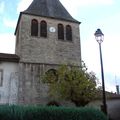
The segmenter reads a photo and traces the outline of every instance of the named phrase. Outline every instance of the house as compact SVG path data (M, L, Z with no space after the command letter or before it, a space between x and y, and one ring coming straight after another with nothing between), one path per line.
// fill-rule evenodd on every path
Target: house
M5 104L7 103L16 104L17 100L18 83L17 84L18 80L18 71L19 57L16 55L12 54L8 54L0 53L0 103Z

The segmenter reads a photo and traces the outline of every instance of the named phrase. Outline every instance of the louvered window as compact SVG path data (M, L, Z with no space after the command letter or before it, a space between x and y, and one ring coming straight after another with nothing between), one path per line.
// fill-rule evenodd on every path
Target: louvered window
M31 36L38 36L38 21L35 19L34 18L31 22Z
M64 26L62 24L58 24L58 39L60 39L64 40Z
M47 37L47 25L46 21L41 21L40 26L40 36L43 37Z
M66 40L71 41L72 41L72 29L70 25L67 25L66 28Z

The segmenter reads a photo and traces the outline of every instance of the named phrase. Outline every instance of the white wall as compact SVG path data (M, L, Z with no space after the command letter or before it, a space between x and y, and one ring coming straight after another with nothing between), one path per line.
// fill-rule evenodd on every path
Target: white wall
M3 84L4 85L0 86L0 104L8 104L6 103L11 104L15 104L17 101L17 94L18 86L17 88L18 84L18 63L10 62L0 62L0 69L3 69Z

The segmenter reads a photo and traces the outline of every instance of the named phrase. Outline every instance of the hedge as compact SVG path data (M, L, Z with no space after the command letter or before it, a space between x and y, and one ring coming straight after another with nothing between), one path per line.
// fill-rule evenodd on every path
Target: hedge
M13 105L11 106L5 105L1 105L0 108L0 120L108 120L106 116L100 111L96 109L90 108L74 108L62 107L58 107L50 106L52 107L35 106L17 106Z

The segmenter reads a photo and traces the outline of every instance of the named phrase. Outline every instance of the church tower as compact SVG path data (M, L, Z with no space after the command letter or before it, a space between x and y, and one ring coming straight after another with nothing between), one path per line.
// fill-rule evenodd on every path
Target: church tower
M16 49L15 53L20 57L19 69L20 73L19 78L18 101L18 103L23 104L45 104L49 102L47 92L48 88L41 82L41 78L43 74L49 70L51 70L55 69L61 64L74 64L80 67L81 59L80 37L79 30L79 26L80 22L79 22L73 18L63 6L60 2L59 0L34 0L31 4L25 11L21 12L18 21L17 26L15 31L16 39Z

